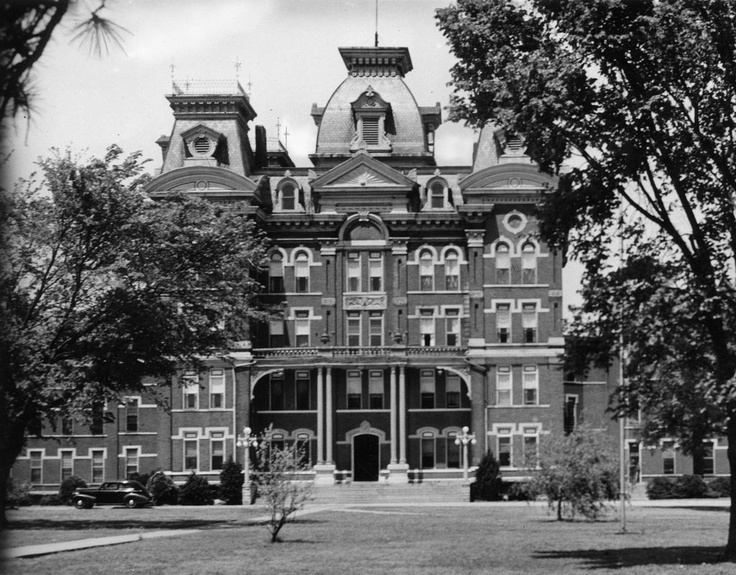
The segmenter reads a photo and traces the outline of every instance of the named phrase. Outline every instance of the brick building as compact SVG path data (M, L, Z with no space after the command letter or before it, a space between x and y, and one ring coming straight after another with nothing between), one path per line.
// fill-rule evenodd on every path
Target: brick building
M319 129L311 167L296 167L281 142L268 138L262 126L250 127L257 114L238 82L177 84L167 98L175 115L171 136L159 138L164 164L146 189L153 199L175 191L200 195L216 202L242 201L273 243L263 299L282 308L283 317L253 328L250 341L239 342L227 361L211 358L201 372L181 371L169 388L149 381L150 394L126 397L120 405L110 407L116 422L89 426L67 421L45 440L31 438L13 473L20 479L29 479L40 489L54 487L73 473L92 483L162 468L180 482L193 470L217 482L223 462L230 456L243 461L235 436L248 424L257 434L270 426L272 443L297 442L305 448L318 484L340 480L401 482L462 477L462 454L454 439L465 425L478 437L469 462L475 464L486 450L494 451L507 478L528 476L527 458L535 454L541 435L569 431L582 417L604 428L611 424L604 410L617 381L607 373L588 382L564 381L559 359L563 347L561 257L537 239L536 203L555 182L532 165L518 136L489 128L480 131L470 166L436 166L433 137L442 122L440 105L418 106L403 78L413 70L408 48L340 48L348 74L323 108L315 105L310 113ZM158 408L154 397L164 398L171 408L167 413Z

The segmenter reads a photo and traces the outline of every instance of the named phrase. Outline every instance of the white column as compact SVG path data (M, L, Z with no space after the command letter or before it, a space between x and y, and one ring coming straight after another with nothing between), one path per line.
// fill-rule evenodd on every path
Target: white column
M391 447L391 457L390 464L397 464L397 448L398 444L397 425L397 413L398 415L396 380L396 367L390 367L390 425Z
M333 463L333 400L332 377L332 368L328 367L326 370L326 450L326 461L329 465Z
M323 368L318 366L317 371L317 461L318 465L324 463L324 409Z
M405 367L400 365L399 370L399 428L400 450L400 456L399 463L403 464L407 463L406 454L406 390Z

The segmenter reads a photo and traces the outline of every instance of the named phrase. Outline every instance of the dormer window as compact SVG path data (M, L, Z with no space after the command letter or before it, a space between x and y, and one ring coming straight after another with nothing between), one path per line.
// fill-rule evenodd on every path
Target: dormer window
M395 130L391 105L383 100L370 86L356 101L351 104L355 123L355 135L350 145L350 151L356 151L363 149L368 151L385 152L391 152L391 141L386 134L395 134Z
M227 141L224 135L204 125L199 125L181 134L185 147L185 163L203 164L207 165L214 161L219 165L228 165Z
M278 185L277 192L277 201L281 211L302 211L303 205L300 195L300 191L297 182L291 179L285 179Z

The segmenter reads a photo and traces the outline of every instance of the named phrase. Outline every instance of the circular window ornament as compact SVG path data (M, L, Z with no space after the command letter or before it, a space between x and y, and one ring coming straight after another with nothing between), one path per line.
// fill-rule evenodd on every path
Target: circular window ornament
M515 234L521 232L527 225L528 221L525 215L520 212L516 211L512 211L507 214L503 219L502 223L507 230Z
M204 191L208 190L209 186L209 182L202 180L200 180L196 182L195 186L198 191Z
M214 142L204 134L200 134L194 139L189 141L188 146L190 153L195 157L207 157L211 155L214 150Z

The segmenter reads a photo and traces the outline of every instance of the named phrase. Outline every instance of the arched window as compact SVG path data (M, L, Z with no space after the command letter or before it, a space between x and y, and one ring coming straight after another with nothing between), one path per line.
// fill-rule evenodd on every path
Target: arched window
M434 288L434 260L432 252L427 249L421 251L419 259L420 291L432 291Z
M421 438L421 469L433 469L435 466L436 442L435 435L431 432L423 432Z
M305 293L309 292L309 260L308 255L304 252L300 252L296 255L294 264L295 282L295 291L298 293Z
M459 257L457 251L451 250L445 254L445 289L448 290L455 291L459 289L460 268L459 261Z
M496 275L496 283L501 284L510 284L510 269L511 265L510 260L510 247L506 242L501 242L497 244L495 251Z
M269 267L269 291L272 293L284 293L283 270L283 255L279 252L275 252L270 256Z
M536 250L534 244L530 242L526 242L522 247L522 283L527 284L535 284L537 280L537 263Z
M286 182L280 187L281 205L281 209L284 211L294 211L296 208L296 200L297 190L295 185L291 182Z
M436 180L429 186L429 207L432 209L442 209L446 207L447 188L444 182L440 180Z

